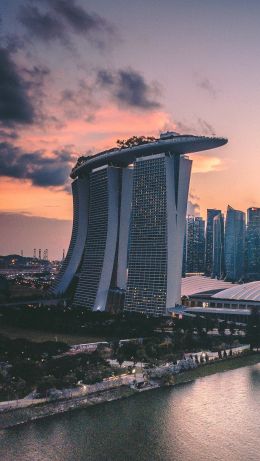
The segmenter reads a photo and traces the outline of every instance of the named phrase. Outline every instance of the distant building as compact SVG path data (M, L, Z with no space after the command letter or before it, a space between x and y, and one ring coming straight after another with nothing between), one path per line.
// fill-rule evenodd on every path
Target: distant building
M227 210L225 226L225 262L226 280L231 281L237 281L241 280L244 276L244 264L245 242L245 213L234 209L230 206L228 206Z
M213 222L213 260L212 277L220 279L224 278L225 272L224 248L224 217L222 213L220 213L214 217Z
M221 210L213 209L208 209L207 212L207 221L206 234L205 255L205 274L208 276L212 276L213 270L213 223L214 217L220 214L221 214Z
M250 280L260 280L260 208L252 207L247 209L247 221L246 244L246 268L247 278Z
M184 254L183 258L184 262L185 273L203 273L205 268L205 221L200 217L187 216L186 221L186 225Z
M260 281L256 281L242 284L234 284L230 282L214 280L215 283L211 285L209 279L207 282L206 277L201 278L197 277L186 277L182 283L182 287L183 305L192 308L201 308L205 309L200 313L204 315L212 309L221 310L227 314L231 311L237 312L237 315L241 315L241 311L246 310L250 313L251 308L258 308L260 312ZM221 289L221 284L223 285Z
M217 320L224 320L228 322L236 323L244 325L247 324L252 309L260 309L260 281L256 281L243 284L237 284L221 280L212 279L200 276L185 277L182 281L182 307L174 307L169 311L176 315L187 315L190 317L199 316L205 318L211 318Z

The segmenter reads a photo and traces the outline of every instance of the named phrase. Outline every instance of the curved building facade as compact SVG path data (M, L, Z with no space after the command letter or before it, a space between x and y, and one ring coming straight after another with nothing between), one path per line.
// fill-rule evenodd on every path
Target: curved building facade
M187 201L192 162L184 154L214 148L226 144L227 140L223 138L215 138L167 133L159 139L129 148L112 149L93 156L80 158L70 176L75 180L72 186L74 205L74 220L70 246L60 273L52 290L58 294L65 293L72 281L75 280L74 306L104 312L108 307L109 293L121 292L125 310L145 313L158 316L167 314L169 309L180 302L182 259Z

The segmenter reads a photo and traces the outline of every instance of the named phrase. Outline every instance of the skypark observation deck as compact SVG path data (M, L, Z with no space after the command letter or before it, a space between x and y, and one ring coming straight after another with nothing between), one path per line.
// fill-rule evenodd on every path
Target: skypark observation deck
M161 135L160 139L134 138L135 146L111 149L89 157L81 157L71 172L74 209L72 236L69 248L61 270L53 286L53 293L59 295L69 292L73 293L73 306L100 311L115 309L113 293L120 294L124 309L156 316L168 315L167 308L180 303L182 258L187 203L192 161L185 154L216 148L228 143L226 139L200 136L182 135L170 132Z
M161 136L161 138L149 143L143 143L133 147L117 149L117 148L107 150L86 158L85 162L84 159L81 164L74 167L70 175L73 180L82 173L108 164L120 167L125 167L131 164L139 157L143 157L168 152L181 155L198 152L215 148L225 145L227 143L227 139L222 137L210 137L189 135L169 134L167 138L167 133Z

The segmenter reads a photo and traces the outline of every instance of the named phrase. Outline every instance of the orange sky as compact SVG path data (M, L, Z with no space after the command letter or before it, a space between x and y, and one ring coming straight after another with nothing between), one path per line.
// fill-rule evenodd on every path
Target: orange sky
M17 216L17 246L13 245L8 251L18 251L26 242L19 240L19 214L59 220L72 220L72 199L69 190L69 171L78 155L94 153L115 146L117 140L135 135L158 136L161 131L172 130L183 133L228 137L228 144L218 149L191 155L193 165L190 188L190 201L198 206L195 210L205 217L207 208L220 208L224 213L228 205L244 211L251 206L260 206L259 174L260 168L260 140L259 136L260 106L259 77L260 73L259 54L260 31L259 26L260 3L253 0L249 5L239 0L208 2L201 0L180 2L167 0L150 3L122 0L121 9L113 2L102 0L74 0L69 6L76 11L72 18L53 7L54 2L30 2L19 0L0 3L1 30L0 63L0 99L4 106L0 106L0 176L0 213L10 213ZM69 234L66 230L57 255L68 245ZM56 29L42 21L46 14L55 19ZM60 176L55 186L47 158L53 163L55 176ZM92 30L88 28L88 21L84 24L84 18L92 17ZM0 253L5 251L5 246L0 240ZM80 28L72 21L80 17ZM31 246L29 228L27 247ZM42 245L48 245L43 236Z

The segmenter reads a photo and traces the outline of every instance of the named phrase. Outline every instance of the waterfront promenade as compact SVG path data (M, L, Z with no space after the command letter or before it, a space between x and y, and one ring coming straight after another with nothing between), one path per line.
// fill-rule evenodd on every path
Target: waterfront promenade
M246 366L255 364L260 362L260 353L250 353L246 354L237 352L236 354L225 359L212 359L197 366L191 367L189 364L189 359L178 362L179 371L173 372L173 364L167 364L163 367L153 369L153 371L148 373L150 379L141 390L138 387L138 383L144 383L144 378L141 370L136 370L134 374L121 376L109 379L102 382L91 385L81 385L75 389L67 389L60 394L59 398L34 399L30 398L0 403L0 429L7 428L41 418L83 407L89 406L120 399L128 397L138 392L168 385L176 385L192 381L205 376Z

